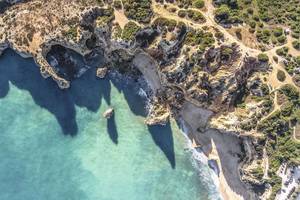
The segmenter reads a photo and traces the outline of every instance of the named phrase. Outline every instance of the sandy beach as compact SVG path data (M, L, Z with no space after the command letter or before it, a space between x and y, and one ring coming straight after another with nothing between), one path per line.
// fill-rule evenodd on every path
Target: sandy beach
M181 111L181 117L183 122L188 129L188 135L191 140L195 140L198 145L209 160L213 160L218 164L217 168L219 169L218 180L219 184L218 187L222 197L224 200L241 199L256 199L254 195L251 193L240 179L239 172L239 159L238 155L241 153L241 149L240 144L242 141L237 137L228 133L222 133L217 130L213 129L205 129L207 123L209 119L212 114L212 112L198 107L193 104L189 102L186 102L183 107Z

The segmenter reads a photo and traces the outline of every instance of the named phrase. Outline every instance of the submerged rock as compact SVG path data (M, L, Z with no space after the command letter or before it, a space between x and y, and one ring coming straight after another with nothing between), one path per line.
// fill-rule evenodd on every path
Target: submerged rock
M114 113L114 109L112 108L107 109L103 114L103 117L107 119L111 118L112 117Z

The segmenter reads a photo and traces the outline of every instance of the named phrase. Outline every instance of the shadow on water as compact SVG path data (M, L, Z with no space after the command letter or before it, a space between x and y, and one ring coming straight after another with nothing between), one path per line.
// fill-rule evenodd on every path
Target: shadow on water
M109 106L111 103L111 83L123 94L132 112L136 115L146 117L147 113L145 107L146 102L136 92L138 87L134 80L130 81L125 85L124 80L116 78L98 80L95 74L95 68L92 68L79 78L72 81L71 88L67 90L60 90L57 85L51 78L45 79L40 75L39 69L31 58L27 60L23 58L10 49L5 51L3 56L0 56L0 98L6 97L9 91L9 82L18 88L29 92L36 104L52 113L57 120L64 134L74 136L78 133L78 128L76 120L76 113L75 106L84 107L93 112L97 112L101 105L102 96ZM169 161L172 168L175 168L175 160L173 138L170 124L163 126L153 126L148 128L156 145L159 147ZM107 131L112 141L118 145L118 131L114 115L107 123Z
M150 133L154 142L160 149L164 154L168 160L172 168L175 169L176 165L174 147L173 137L172 130L169 122L168 124L164 126L158 125L152 126L148 126L148 130ZM134 80L131 80L125 87L122 81L117 81L116 79L112 79L112 83L118 90L124 94L124 98L125 98L131 111L136 115L143 116L141 117L146 117L147 113L145 108L146 104L146 99L140 98L142 97L136 93L138 92L132 92L138 90L137 85Z
M76 119L76 114L75 105L81 107L85 107L89 110L95 112L98 110L101 104L101 99L103 95L110 103L110 83L106 80L99 80L93 75L94 71L90 70L81 78L73 82L71 88L68 90L61 90L51 78L45 79L40 75L39 69L33 61L32 59L24 59L11 50L6 50L0 60L0 97L3 98L8 94L10 81L11 83L20 89L29 91L35 103L41 107L46 109L55 116L62 129L64 134L73 136L77 134L78 130Z
M116 144L118 144L118 133L115 120L115 115L116 114L112 115L113 116L109 118L107 122L107 129L110 139Z
M174 147L174 145L172 131L170 124L169 122L168 124L164 126L160 125L152 126L148 126L148 129L151 134L152 138L155 143L161 150L165 155L170 163L171 166L174 170L176 166L175 158Z

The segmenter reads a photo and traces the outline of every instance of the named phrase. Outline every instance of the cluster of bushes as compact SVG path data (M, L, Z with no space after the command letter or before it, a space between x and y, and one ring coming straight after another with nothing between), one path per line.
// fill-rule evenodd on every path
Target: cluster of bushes
M163 28L161 29L167 28L168 31L172 31L176 28L177 24L176 20L164 18L165 17L159 17L157 18L156 18L154 22L152 24L153 26Z
M261 180L262 179L264 175L264 171L262 167L260 166L258 166L258 167L251 170L251 173L256 179Z
M300 56L296 57L294 57L286 56L286 61L284 62L284 66L287 71L291 76L292 74L293 76L294 72L295 69L300 67Z
M271 27L277 24L287 26L292 30L292 36L297 39L300 37L300 0L255 0L213 0L215 6L217 7L215 13L215 19L218 23L227 25L246 22L250 27L249 31L252 33L257 32L256 36L259 41L268 44L270 43L270 41L274 44L282 44L286 42L286 37L282 28L275 28L273 31Z
M238 9L234 9L230 7L226 4L222 4L222 5L218 7L215 11L215 19L218 23L223 24L229 24L242 23L243 21L240 15L240 13Z
M178 12L178 16L183 18L186 17L187 17L192 20L198 22L204 23L206 20L202 13L201 12L189 9L187 10L179 10Z
M126 41L133 41L135 38L136 33L141 29L140 26L139 26L134 22L131 21L129 22L125 25L123 30L122 33L122 39L124 39Z
M123 0L123 4L125 12L125 15L130 19L136 20L136 21L144 23L149 23L153 14L153 12L151 8L151 0Z
M292 136L292 127L296 122L300 122L300 104L299 93L298 89L291 85L287 84L280 88L279 93L287 98L287 101L282 105L281 110L275 112L270 116L259 123L256 129L266 135L266 148L270 163L269 172L270 180L267 181L272 185L272 196L275 197L276 193L280 188L281 184L281 179L275 174L281 164L284 162L288 163L290 165L300 165L300 143L294 140Z
M269 60L269 58L267 54L261 53L258 55L258 60L261 62L268 62Z
M285 46L276 50L276 54L283 57L286 57L288 53L289 49L289 48Z
M280 88L280 92L285 95L288 99L290 101L296 103L298 103L299 97L299 93L298 89L293 86L289 84L287 84L285 85Z
M300 4L299 0L284 0L286 1L280 0L258 0L257 3L258 11L258 15L261 20L270 24L279 24L286 25L290 26L293 31L295 35L299 35L300 31Z
M204 0L176 0L176 2L180 8L184 8L186 9L190 7L198 8L199 9L203 8L205 5L205 4Z
M215 40L213 35L211 32L207 32L201 29L196 29L198 30L190 30L187 34L184 43L191 46L198 46L199 50L203 51L208 47L210 47L214 44Z
M272 31L268 29L258 29L256 32L256 37L259 42L264 42L262 43L268 44L270 43L270 39L273 44L278 44L276 43L282 44L286 42L286 37L282 28L276 28L272 30Z

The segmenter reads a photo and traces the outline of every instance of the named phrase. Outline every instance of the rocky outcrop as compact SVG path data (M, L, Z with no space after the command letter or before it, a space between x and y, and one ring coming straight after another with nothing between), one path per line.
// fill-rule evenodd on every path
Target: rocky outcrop
M107 109L103 114L103 117L107 119L111 118L112 117L114 113L114 109L112 108Z
M98 68L96 72L96 76L102 79L105 78L106 74L107 74L108 70L105 66L104 68Z

